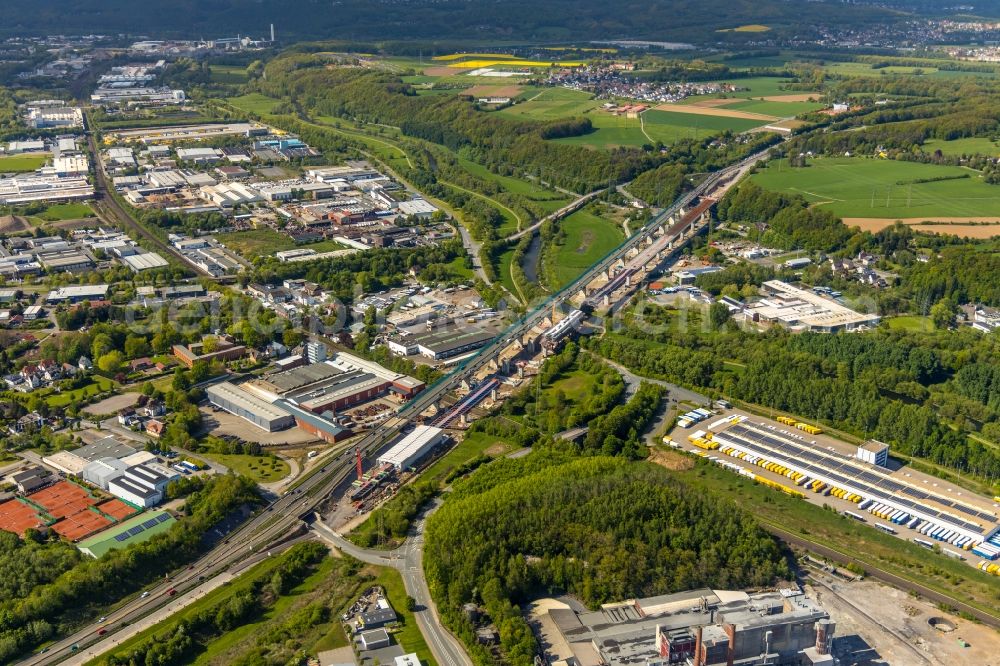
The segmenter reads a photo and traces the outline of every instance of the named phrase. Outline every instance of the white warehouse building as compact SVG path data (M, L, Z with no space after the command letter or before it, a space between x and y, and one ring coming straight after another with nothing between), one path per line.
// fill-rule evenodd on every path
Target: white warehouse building
M405 471L411 467L432 449L444 440L444 431L440 428L418 424L415 429L400 440L377 458L378 465L388 464L393 466L399 471Z

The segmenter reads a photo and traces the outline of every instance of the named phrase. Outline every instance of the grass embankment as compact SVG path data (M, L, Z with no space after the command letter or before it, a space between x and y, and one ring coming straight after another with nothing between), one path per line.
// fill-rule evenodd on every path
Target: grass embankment
M543 273L547 288L554 290L559 289L572 281L623 241L624 235L620 227L613 222L598 216L589 210L585 209L574 212L558 223L564 238L558 239L556 244L543 248Z
M869 564L874 567L910 580L992 613L1000 606L1000 578L982 573L965 563L937 554L897 537L881 533L871 527L806 501L787 496L698 458L693 469L685 471L670 470L673 475L700 493L712 493L751 512L763 523L799 536ZM690 457L665 448L658 455L686 459Z
M252 621L240 624L206 641L197 641L193 649L164 663L173 664L286 663L286 653L314 655L318 652L350 644L340 621L340 615L364 590L373 585L383 585L389 600L402 620L394 637L406 652L416 652L427 666L437 666L411 612L406 610L407 596L399 573L393 569L364 565L347 557L324 557L300 583L271 601ZM287 552L261 562L230 583L218 587L168 619L140 633L117 646L112 652L117 655L128 655L152 639L166 638L174 633L176 626L204 612L254 592L254 582L282 574ZM88 662L88 666L96 666L106 663L109 653Z
M223 465L237 473L248 477L258 483L273 483L287 477L290 472L290 465L279 457L262 455L206 453L201 451L200 455Z
M299 248L303 249L307 248L320 252L324 252L347 248L336 241L327 240L309 244L297 244L291 237L268 228L256 229L216 234L217 240L244 257L249 259L260 256L270 256L276 252Z
M0 173L21 173L34 171L44 165L48 159L48 154L26 154L18 155L4 156L0 157Z
M424 470L421 475L421 480L437 483L444 483L450 473L461 466L483 455L494 457L505 455L520 447L502 437L480 432L472 432L466 434L465 438L448 452Z

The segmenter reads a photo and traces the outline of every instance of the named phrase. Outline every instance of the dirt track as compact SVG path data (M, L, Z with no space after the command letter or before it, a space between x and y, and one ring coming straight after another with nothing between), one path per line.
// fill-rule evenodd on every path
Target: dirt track
M777 117L758 113L727 109L723 107L711 107L666 103L653 107L658 110L699 115L757 120L768 122L779 120Z
M904 224L911 226L918 231L955 235L965 237L984 239L1000 235L1000 217L985 217L979 218L959 217L929 219L923 218L906 218L899 220ZM843 222L848 226L856 226L865 231L875 232L893 225L898 220L889 218L843 218Z
M764 100L770 102L782 102L786 103L803 102L820 99L821 93L801 93L799 94L791 94L768 96L763 97Z

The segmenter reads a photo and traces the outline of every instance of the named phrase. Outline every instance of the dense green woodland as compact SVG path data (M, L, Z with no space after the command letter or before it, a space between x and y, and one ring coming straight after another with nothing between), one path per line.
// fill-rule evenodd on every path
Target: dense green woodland
M737 506L689 491L656 466L606 457L573 458L550 450L540 450L520 460L501 459L482 468L466 481L456 483L445 505L428 520L424 568L444 621L465 641L476 664L493 664L488 651L474 642L473 627L462 613L463 603L481 603L498 629L505 662L518 666L530 666L538 645L517 605L545 594L572 593L591 606L632 597L661 594L705 586L731 588L766 585L791 574L776 542Z
M742 330L729 323L719 332L699 326L697 314L689 313L686 325L676 312L648 305L643 309L644 321L590 342L587 347L646 376L716 391L731 397L774 408L832 425L861 437L871 437L890 443L895 451L988 481L1000 479L1000 454L995 445L983 444L967 436L966 432L975 431L1000 444L1000 414L993 391L1000 366L1000 337L968 330L911 333L882 329L866 334L790 334L777 328L765 333Z
M0 599L0 663L11 663L15 658L54 636L69 633L97 612L190 561L207 548L203 535L236 508L258 502L254 484L246 478L229 475L214 477L186 499L186 516L167 532L96 559L70 555L66 544L57 542L43 545L27 544L16 545L5 537L0 542L0 573L22 577L24 582L4 580L5 593Z
M668 39L690 41L703 34L702 39L744 41L744 34L717 33L713 30L757 22L766 15L768 24L798 35L814 33L818 22L864 25L873 20L889 20L894 16L884 9L826 1L803 4L789 0L709 0L705 2L638 2L634 0L611 4L594 0L549 0L543 4L524 0L496 3L483 0L410 0L403 2L344 0L335 5L317 0L264 0L254 3L225 0L206 2L191 0L155 0L138 7L123 0L44 0L32 3L25 0L13 0L4 7L11 19L3 27L10 33L73 34L112 34L123 32L156 36L210 37L222 32L266 37L269 23L275 23L279 39L328 38L335 34L349 39L464 40L516 40L528 37L550 40L631 38Z

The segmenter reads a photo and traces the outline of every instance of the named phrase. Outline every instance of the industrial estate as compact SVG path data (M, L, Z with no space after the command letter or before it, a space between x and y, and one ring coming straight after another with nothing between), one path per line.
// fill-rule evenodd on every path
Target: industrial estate
M803 666L991 663L1000 648L1000 268L998 264L1000 80L993 9L815 2L791 15L780 1L695 23L676 2L652 3L642 26L587 1L565 13L559 0L511 13L475 1L476 22L442 28L433 2L400 3L390 24L351 2L338 4L342 34L324 34L328 8L294 8L317 23L303 27L282 0L264 0L237 21L220 6L191 10L202 19L218 14L241 33L207 39L139 7L127 24L84 7L55 31L19 8L0 39L0 664L296 664L350 666Z

